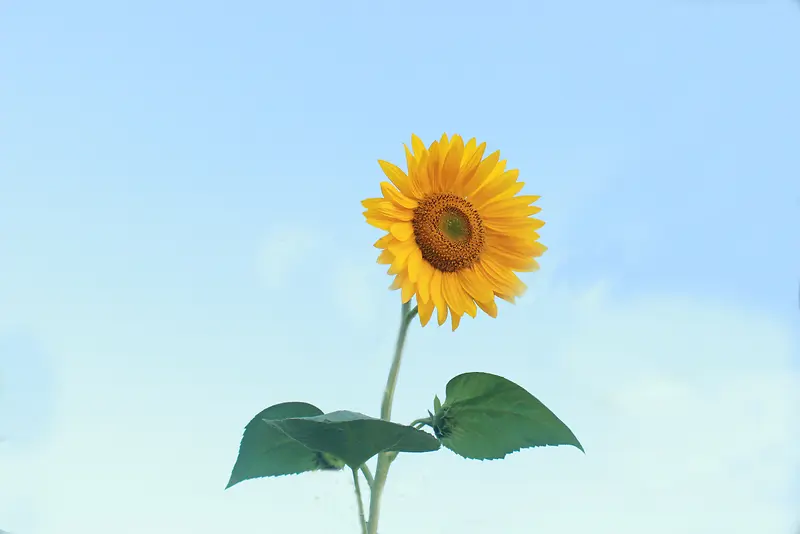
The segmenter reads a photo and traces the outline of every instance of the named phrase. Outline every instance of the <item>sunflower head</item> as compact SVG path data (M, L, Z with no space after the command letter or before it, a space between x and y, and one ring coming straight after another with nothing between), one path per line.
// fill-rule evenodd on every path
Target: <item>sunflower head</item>
M412 148L405 147L407 173L392 163L378 160L389 181L380 183L382 197L363 200L367 223L387 232L374 246L382 250L377 263L389 265L388 274L396 276L390 289L400 289L403 303L415 296L422 326L428 324L435 308L439 326L444 323L449 312L455 331L464 313L475 317L478 307L493 318L497 316L496 296L512 303L525 292L526 286L514 273L539 269L535 258L543 254L547 247L539 243L537 230L545 223L532 217L540 208L531 205L540 197L518 195L525 183L518 181L519 170L508 170L498 151L484 157L485 143L477 144L474 138L465 143L458 134L449 139L446 134L426 147L416 135L412 135Z

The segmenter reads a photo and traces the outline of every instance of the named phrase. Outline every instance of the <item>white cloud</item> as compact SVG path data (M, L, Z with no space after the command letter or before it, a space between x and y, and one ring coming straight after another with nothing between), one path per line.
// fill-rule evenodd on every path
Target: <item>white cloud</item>
M291 279L292 271L298 267L304 259L306 259L318 244L312 232L300 226L283 226L272 228L267 235L260 250L258 259L259 273L266 287L271 290L279 289Z

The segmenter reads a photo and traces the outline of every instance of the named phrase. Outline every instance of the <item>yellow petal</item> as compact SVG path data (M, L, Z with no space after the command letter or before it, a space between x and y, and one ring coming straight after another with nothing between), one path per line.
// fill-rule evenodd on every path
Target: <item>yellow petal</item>
M443 325L447 318L448 313L448 309L446 306L442 308L437 308L437 322L439 326Z
M466 196L466 186L470 184L478 170L480 164L487 144L483 143L472 150L467 159L467 149L465 149L464 161L459 172L459 175L454 186L454 190L457 194ZM469 142L474 144L474 138Z
M422 155L418 165L417 171L414 176L415 183L417 183L420 190L421 194L418 198L422 199L425 196L433 192L432 184L428 172L428 166L429 154L426 150Z
M499 231L495 229L496 225L496 220L492 219L491 222L491 226L486 226L487 243L491 240L487 237L490 235L494 236L490 239L496 239L495 236L502 235L504 240L511 240L534 241L539 238L539 234L535 231L536 228L521 226L502 225L496 227L502 229Z
M468 162L472 157L477 149L477 145L476 138L471 138L466 144L464 148L464 152L462 158L462 166Z
M467 297L465 301L466 305L467 305L465 313L471 317L475 318L477 314L477 309L475 301L471 298Z
M373 246L376 248L383 249L388 248L389 244L391 244L395 239L393 235L387 234L375 242Z
M424 181L420 173L420 169L424 170L424 165L420 163L419 158L416 158L406 145L404 144L408 170L408 174L413 195L415 199L423 199L425 192Z
M362 200L361 203L363 207L369 210L375 208L386 200L382 198L367 198L369 199Z
M418 159L404 142L404 149L406 157L407 169L409 176L416 170Z
M521 239L511 235L498 236L494 231L490 235L487 231L485 251L497 252L504 256L515 256L521 258L540 257L548 248L534 239Z
M497 293L497 297L502 299L512 304L516 304L516 300L514 296L507 295Z
M463 312L458 305L458 301L452 291L450 284L451 277L454 273L446 272L442 272L442 282L441 284L443 297L447 305L454 314Z
M420 322L423 327L426 326L430 319L434 308L434 305L432 301L423 302L420 298L419 291L417 297L417 303Z
M481 209L487 202L492 200L500 193L506 190L516 182L519 176L519 169L512 169L500 175L490 182L477 192L473 196L470 200L476 208Z
M400 168L393 164L382 160L378 160L380 166L384 173L398 189L402 193L408 197L412 197L413 195L408 177Z
M392 224L389 228L391 234L396 238L401 241L406 241L410 239L413 234L413 225L409 222L397 222Z
M435 269L431 278L430 288L431 300L435 305L437 310L437 319L440 326L443 324L447 316L447 308L442 291L442 272Z
M477 301L477 305L488 315L493 318L496 318L498 311L496 303L493 298L487 301L481 302L483 301Z
M525 195L499 200L494 199L486 204L481 211L481 217L485 218L490 217L495 217L512 216L532 208L537 209L536 213L541 209L530 205L537 201L541 197L532 195Z
M489 273L502 283L498 288L500 293L514 297L523 295L526 291L527 287L512 270L498 264L491 258L483 256L477 265L481 265L485 268L485 272Z
M417 135L413 133L411 139L412 143L412 147L415 157L419 160L426 151L425 145Z
M512 234L501 233L490 229L485 229L486 241L498 240L502 242L517 243L521 241L526 242L536 241L540 238L540 234L536 232L534 228L526 228L522 227L516 232Z
M458 315L462 315L466 312L471 309L474 317L474 303L470 306L471 301L460 284L458 274L454 272L449 274L449 272L442 275L442 284L445 300L452 313Z
M460 323L461 315L455 314L456 313L451 313L452 327L452 331L455 332L458 327Z
M531 230L522 235L516 234L501 234L487 229L485 236L485 244L486 250L497 248L507 252L529 257L540 257L547 249L547 247L538 242L539 234Z
M415 285L407 277L403 279L401 289L401 299L404 304L410 301L414 295L415 291Z
M499 176L503 175L506 169L507 160L499 160L494 168L490 170L488 174L478 176L476 171L476 177L474 182L475 186L474 190L467 196L470 198L474 198L482 190L494 182Z
M390 201L385 201L376 208L374 208L378 215L384 218L391 219L398 221L411 221L414 216L411 210L399 207Z
M486 208L484 204L480 209L480 215L486 219L511 219L526 218L541 212L541 207L535 206L528 206L512 208L508 208L503 211L496 211L491 214L486 214Z
M396 256L403 256L407 257L413 250L418 249L415 241L411 240L405 241L397 241L391 244L388 248L389 251Z
M460 311L474 318L477 310L475 303L461 283L461 278L456 271L451 278L451 292L459 301L459 311Z
M468 197L480 187L493 170L494 171L498 164L500 155L500 151L496 151L488 156L478 165L477 169L472 178L465 182L462 192L464 195Z
M497 268L497 272L499 272L501 277L508 287L508 291L502 291L503 294L507 294L513 298L523 296L527 290L527 285L510 269ZM491 259L486 259L486 265L490 264Z
M516 182L505 190L495 195L493 199L499 201L511 198L521 191L526 182Z
M420 271L422 262L423 262L421 250L415 245L408 258L408 272L410 281L417 284Z
M491 284L496 295L502 294L511 295L521 295L525 292L526 286L511 270L502 268L498 266L489 258L483 256L479 262L474 265L476 272Z
M379 229L389 231L391 227L395 224L401 224L393 221L366 215L370 212L366 211L363 214L365 215L367 223Z
M518 205L521 206L527 206L536 202L541 199L541 195L524 195L520 196L517 196L513 198L500 200L501 201L493 201L487 204L487 208L490 207L494 207L498 203L504 206Z
M548 249L548 247L537 241L533 241L532 243L529 243L527 247L520 247L519 250L523 251L523 253L534 258L542 256Z
M412 210L418 206L418 202L412 198L407 197L398 191L393 185L388 182L381 182L380 185L381 190L385 198L389 200L396 205L406 209Z
M453 191L453 187L458 177L464 150L463 140L460 136L455 135L452 140L448 151L442 164L441 176L441 180L443 191Z
M427 303L430 299L430 286L432 277L434 273L433 267L423 258L420 265L420 270L417 282L418 286L418 293L422 301Z
M390 290L396 290L401 288L403 283L403 279L407 276L405 272L401 272L396 275L392 283L389 287Z
M391 265L394 259L394 255L388 250L383 250L379 256L377 260L377 264Z
M538 219L525 217L527 218L509 219L499 219L491 218L484 220L485 227L494 232L504 235L514 235L523 232L529 232L537 230L545 225L544 221Z
M414 241L402 241L390 246L389 251L394 257L389 272L391 274L397 274L406 269L408 262L409 255L415 250L419 250Z
M431 145L427 153L427 172L428 182L430 185L430 191L434 193L442 192L440 177L440 169L441 165L440 160L441 155L438 141L434 141Z
M461 284L467 293L476 301L491 301L494 297L491 285L488 281L478 276L473 268L471 267L458 272Z
M535 259L521 255L508 252L498 248L485 251L484 256L491 259L497 263L518 272L532 272L539 270L539 264Z

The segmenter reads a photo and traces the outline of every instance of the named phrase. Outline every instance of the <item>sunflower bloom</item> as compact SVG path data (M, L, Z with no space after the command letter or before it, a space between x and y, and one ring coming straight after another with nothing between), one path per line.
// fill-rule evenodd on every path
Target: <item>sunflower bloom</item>
M491 317L497 316L496 296L512 303L527 289L515 272L535 271L539 267L536 260L547 248L538 241L543 221L530 217L541 210L533 205L539 196L518 196L525 182L518 182L519 170L508 170L498 151L484 157L485 143L477 144L474 138L465 143L458 134L449 139L446 134L427 148L416 135L412 135L412 150L405 146L408 174L392 163L379 160L381 168L390 181L380 183L382 197L363 200L365 218L369 224L388 233L374 244L381 251L377 262L389 266L388 274L396 276L389 289L400 289L403 304L415 296L422 325L427 325L436 309L438 325L442 325L450 314L454 332L465 313L475 318L478 307Z

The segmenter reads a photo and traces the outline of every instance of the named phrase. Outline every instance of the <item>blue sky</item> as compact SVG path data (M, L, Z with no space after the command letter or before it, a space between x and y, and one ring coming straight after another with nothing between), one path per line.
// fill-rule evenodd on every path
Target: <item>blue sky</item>
M264 529L269 519L278 531L355 533L355 508L347 474L319 474L243 484L223 493L244 423L267 405L292 399L377 414L400 306L371 245L380 234L363 222L359 200L379 194L378 158L403 163L402 145L413 131L428 141L446 131L484 140L521 170L528 194L542 194L543 242L549 247L540 272L523 278L532 288L518 306L501 306L499 318L465 321L455 335L446 328L413 328L396 398L395 418L415 420L454 374L475 370L503 374L530 389L571 425L588 450L585 457L570 448L526 451L501 462L467 462L447 452L403 458L389 477L382 532L583 532L588 528L629 533L788 533L800 515L799 407L800 155L800 8L791 2L650 1L369 3L359 2L90 2L4 2L0 16L0 437L0 527L17 533L202 532ZM444 521L441 510L464 509Z

